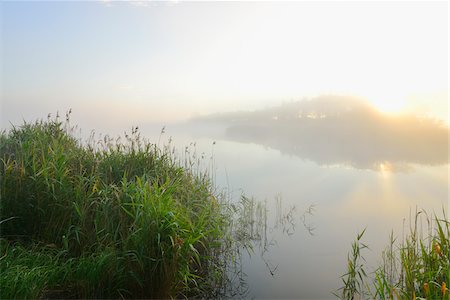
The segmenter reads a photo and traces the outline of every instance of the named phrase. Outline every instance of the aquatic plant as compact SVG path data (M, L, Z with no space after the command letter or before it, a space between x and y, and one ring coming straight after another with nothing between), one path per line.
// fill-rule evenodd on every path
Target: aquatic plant
M363 234L358 235L356 242L352 244L352 251L348 261L348 272L342 276L344 286L335 295L343 299L356 299L360 298L381 299L449 299L448 286L450 282L450 270L449 266L450 256L450 224L444 210L441 218L436 215L432 218L424 211L417 211L410 223L409 232L403 235L401 243L391 233L389 243L382 255L382 264L368 275L364 263L354 263L358 261L362 262L361 250L367 247L359 242ZM425 230L422 225L426 223Z
M75 127L70 125L70 111L63 122L57 117L21 125L0 133L0 222L1 236L0 251L1 289L3 298L162 298L212 295L227 275L222 262L234 254L229 250L232 240L229 236L230 214L229 204L215 189L207 172L201 172L191 164L185 166L166 148L161 149L141 138L137 127L121 141L106 136L100 140L81 141L74 137Z
M365 260L361 252L369 247L361 241L361 240L366 230L365 228L361 233L358 233L356 238L352 245L351 251L348 255L347 262L347 272L341 277L344 285L340 288L341 294L334 293L335 295L342 299L358 299L363 298L367 295L366 290L366 278L367 276L364 264Z

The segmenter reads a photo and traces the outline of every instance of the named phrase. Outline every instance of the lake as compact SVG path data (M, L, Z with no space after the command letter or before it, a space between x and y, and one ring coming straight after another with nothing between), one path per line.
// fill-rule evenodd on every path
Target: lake
M200 158L202 166L210 171L219 190L224 189L234 199L238 199L242 193L266 203L268 211L268 221L267 239L269 243L268 250L261 255L262 250L257 248L251 255L243 254L242 265L247 292L245 298L272 298L321 299L335 298L332 294L341 284L340 276L346 272L347 255L357 234L367 228L363 241L371 248L364 253L369 271L381 261L381 252L387 246L391 231L400 241L404 232L408 232L410 217L418 210L423 209L430 213L436 212L441 217L443 208L448 209L448 166L446 162L430 160L428 165L425 158L418 162L413 160L392 161L374 165L360 157L352 162L351 157L341 162L333 156L339 151L339 145L321 146L321 153L304 157L297 153L288 153L273 144L242 139L238 141L227 133L224 125L185 124L167 125L161 135L162 124L147 125L140 129L143 135L161 145L169 142L177 149L178 157L183 157L188 152ZM290 213L291 223L281 226L277 222L277 216ZM312 206L312 214L304 214ZM434 153L431 158L439 155Z

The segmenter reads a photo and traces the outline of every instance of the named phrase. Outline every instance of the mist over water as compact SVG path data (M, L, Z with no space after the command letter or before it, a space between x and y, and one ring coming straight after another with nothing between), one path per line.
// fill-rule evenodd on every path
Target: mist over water
M224 138L234 141L259 144L278 150L282 153L314 161L320 165L330 166L341 165L362 169L397 171L410 171L413 164L430 165L440 165L448 163L448 139L449 129L439 120L411 115L391 115L381 112L365 102L356 98L337 96L322 96L313 99L288 103L279 106L251 112L233 112L212 115L192 120L194 123L213 124L221 124L224 128Z
M359 99L339 96L323 96L258 110L215 114L196 118L184 123L150 123L138 124L140 134L162 148L169 143L176 148L177 156L182 159L186 152L204 160L201 166L209 170L218 191L225 190L234 201L243 193L267 204L268 239L270 246L262 255L259 249L248 255L243 255L241 263L247 298L333 299L332 293L340 286L339 276L345 272L347 253L357 233L367 227L366 240L372 250L366 253L367 264L375 266L392 230L400 238L411 211L422 208L431 213L447 209L448 193L447 126L437 120L411 115L393 115L382 113L369 104ZM292 224L297 224L287 233L270 225L278 223L278 199L283 203L282 214L289 213ZM123 128L96 131L114 137L129 129ZM315 209L304 227L302 215L312 204ZM308 229L309 225L314 228L313 235ZM89 131L84 131L84 136L89 135Z
M116 137L138 126L142 136L162 148L170 142L180 159L195 152L212 176L218 191L225 190L233 200L244 194L267 203L269 223L276 224L277 198L287 210L295 206L296 229L290 236L275 230L267 237L275 242L263 259L251 254L242 261L251 298L329 299L340 283L339 276L345 272L347 253L356 234L367 227L366 240L371 249L367 262L376 263L391 231L399 238L410 212L422 208L431 213L448 209L449 122L448 117L448 4L444 2L318 2L304 1L282 2L191 2L165 1L2 2L2 89L0 104L0 130L38 119L73 109L72 122L80 127L75 136L87 140L94 129L96 135ZM316 210L308 220L314 224L314 236L302 226L301 213L313 204ZM341 95L358 95L367 100Z
M431 214L447 210L448 192L448 126L436 119L410 114L386 114L358 98L326 95L301 101L295 101L253 111L226 112L197 117L187 122L167 125L161 139L160 134L163 124L143 126L143 130L156 141L171 141L181 155L187 149L205 158L204 166L210 169L219 190L224 189L236 200L242 193L268 205L268 224L276 224L279 198L286 212L293 208L292 219L297 225L291 234L275 230L268 230L268 239L275 244L261 257L258 251L243 258L242 264L249 297L266 298L330 299L340 284L339 276L345 272L347 253L357 233L367 228L365 239L370 248L365 257L369 266L376 266L392 231L398 239L408 227L408 217L417 209L425 209ZM316 208L308 220L315 229L312 236L302 223L301 214L312 205Z

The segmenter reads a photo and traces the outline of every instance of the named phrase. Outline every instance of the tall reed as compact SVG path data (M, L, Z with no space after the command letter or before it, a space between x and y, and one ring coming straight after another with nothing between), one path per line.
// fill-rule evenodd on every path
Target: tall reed
M367 273L366 267L363 262L362 251L366 246L360 242L362 234L358 235L348 259L348 272L342 276L344 285L336 295L342 299L449 299L450 271L449 265L450 257L450 223L443 210L442 217L435 216L431 217L424 211L417 211L410 222L408 232L401 237L401 241L392 233L389 238L389 243L381 257L381 264L372 273Z
M68 114L63 122L58 117L32 123L27 123L0 134L0 213L1 247L0 264L2 275L0 282L2 297L19 298L71 297L82 298L160 298L207 295L224 275L218 257L227 242L228 211L227 204L216 192L208 175L186 167L170 153L142 139L137 127L122 141L106 137L101 140L85 143L75 138Z

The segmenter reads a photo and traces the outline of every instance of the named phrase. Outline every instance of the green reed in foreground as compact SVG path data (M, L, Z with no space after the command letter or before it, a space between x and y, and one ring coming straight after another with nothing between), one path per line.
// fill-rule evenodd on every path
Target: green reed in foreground
M137 128L123 142L107 139L85 144L74 138L68 115L65 123L56 118L23 125L0 134L0 272L0 288L2 298L160 298L194 296L211 296L226 276L223 260L233 253L226 251L227 245L233 242L229 234L230 217L234 210L215 192L208 175L185 167L168 151L163 151L154 145L144 141L139 135Z
M449 299L450 271L449 265L450 257L450 223L444 213L442 218L435 217L431 218L423 211L419 211L415 216L410 225L409 233L402 237L402 242L398 241L391 233L388 247L382 254L382 264L373 272L368 275L364 263L362 252L367 246L361 242L364 231L360 234L352 245L352 250L349 254L347 273L342 276L343 284L337 296L342 299ZM423 223L427 223L424 230Z

